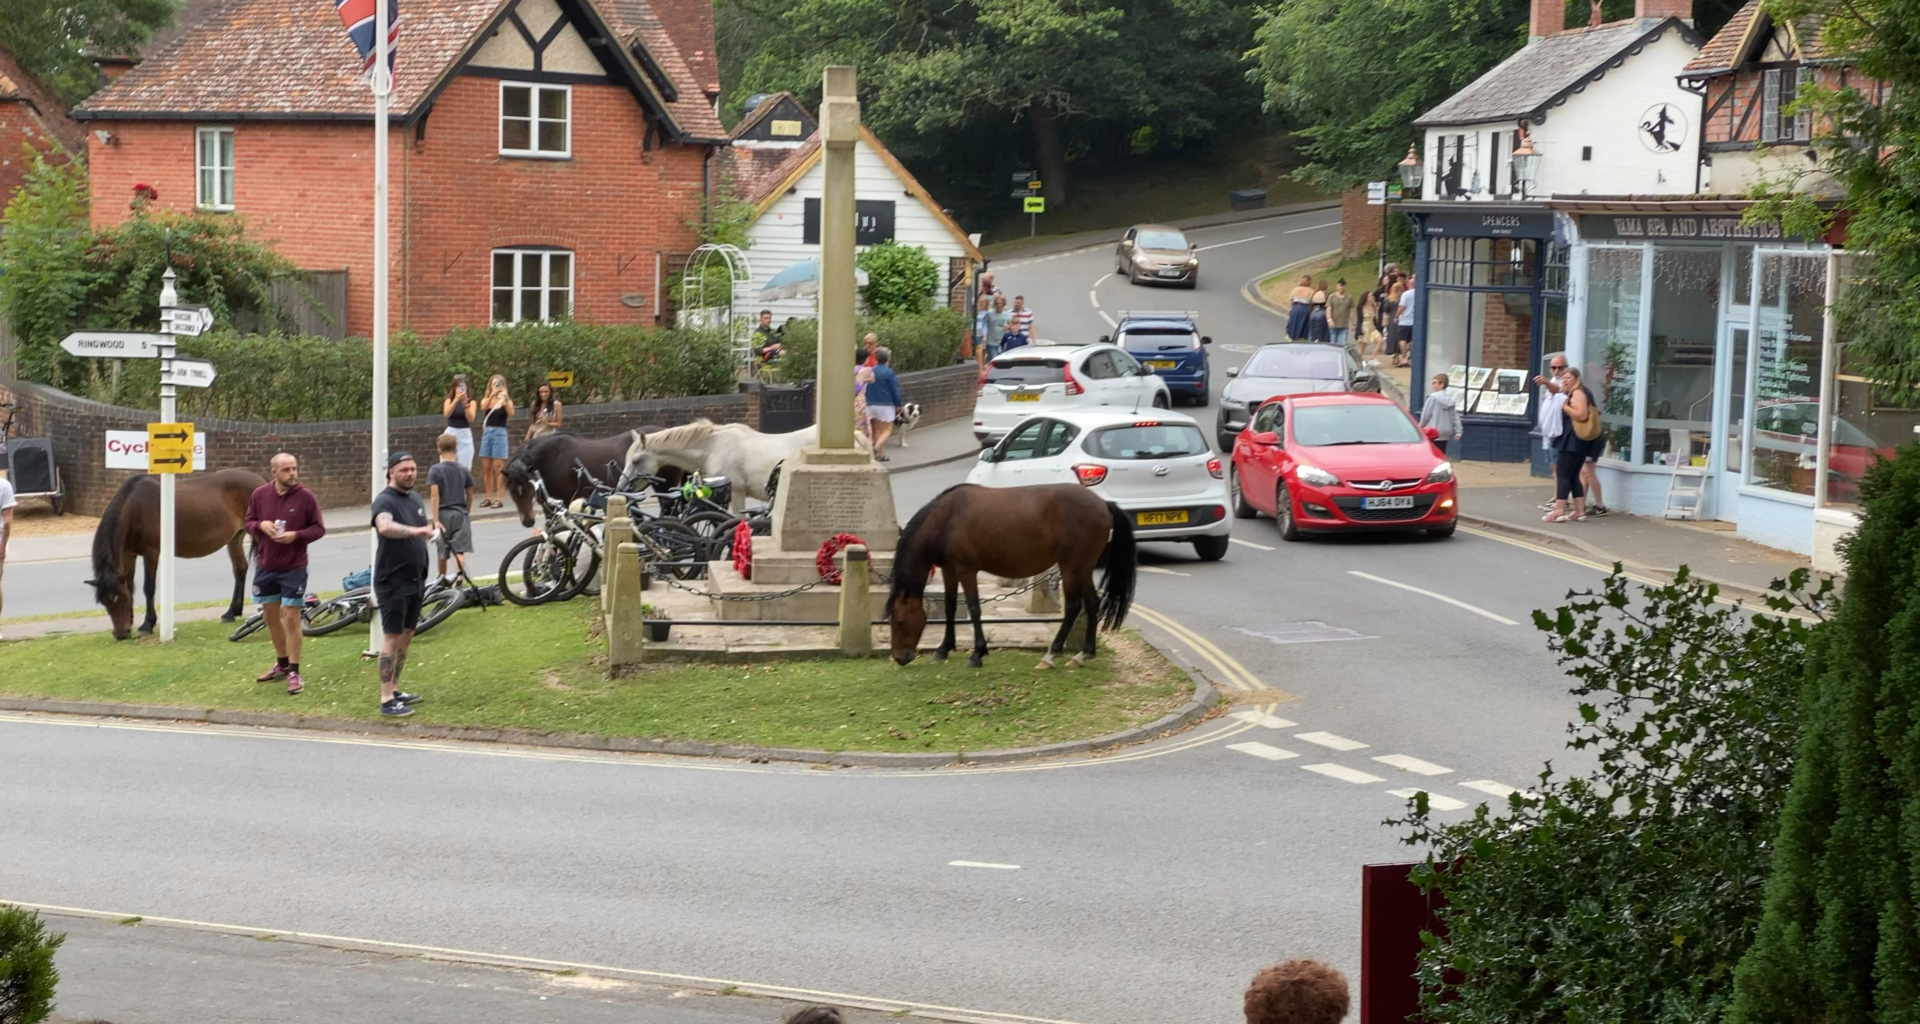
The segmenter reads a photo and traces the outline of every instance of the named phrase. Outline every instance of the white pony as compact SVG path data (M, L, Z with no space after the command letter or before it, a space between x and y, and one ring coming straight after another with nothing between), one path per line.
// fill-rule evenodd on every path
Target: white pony
M731 512L743 512L747 497L769 501L769 482L776 467L798 455L803 448L818 444L817 425L787 433L767 434L738 423L716 424L704 419L636 437L628 452L623 481L657 474L660 466L670 466L707 477L726 476L732 483ZM861 450L871 450L866 438L855 436Z

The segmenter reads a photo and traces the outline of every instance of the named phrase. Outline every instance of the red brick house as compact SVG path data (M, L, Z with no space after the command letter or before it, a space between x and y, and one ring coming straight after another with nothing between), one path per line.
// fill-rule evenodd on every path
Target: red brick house
M67 109L54 92L24 70L10 53L0 47L0 207L4 206L21 184L29 167L28 149L68 160L86 152L86 129L68 117Z
M390 152L391 312L393 326L430 336L457 325L573 316L599 322L651 322L656 314L663 253L694 247L707 206L711 152L729 140L711 105L718 88L707 0L403 0ZM73 112L93 133L89 162L96 225L124 219L134 183L153 185L160 205L233 212L303 269L348 271L347 330L362 335L371 329L372 102L355 54L330 5L301 0L225 0L192 29L122 74ZM684 22L670 27L655 12L664 1Z

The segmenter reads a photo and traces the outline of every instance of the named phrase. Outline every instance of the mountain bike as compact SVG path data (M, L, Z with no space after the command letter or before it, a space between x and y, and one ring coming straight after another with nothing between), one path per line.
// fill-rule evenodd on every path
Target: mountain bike
M228 638L230 642L237 642L263 629L266 624L264 615L265 605L258 605L254 613L240 623L230 634ZM302 635L315 635L309 631L309 625L317 611L327 603L310 593L305 596L302 608Z

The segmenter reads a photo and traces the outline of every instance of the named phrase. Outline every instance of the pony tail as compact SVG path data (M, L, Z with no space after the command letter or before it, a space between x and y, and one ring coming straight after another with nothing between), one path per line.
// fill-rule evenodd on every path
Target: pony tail
M1116 505L1108 501L1113 532L1106 551L1106 569L1102 582L1102 627L1111 632L1123 625L1133 600L1137 578L1137 547L1131 518Z

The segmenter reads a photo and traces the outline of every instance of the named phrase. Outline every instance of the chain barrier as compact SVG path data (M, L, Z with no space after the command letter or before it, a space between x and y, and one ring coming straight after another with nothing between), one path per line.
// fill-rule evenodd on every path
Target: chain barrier
M680 579L656 571L650 562L647 567L648 574L655 580L676 589L722 601L748 603L769 601L789 597L806 592L829 582L824 579L818 579L787 590L768 594L742 595L728 595L712 593L708 590L692 586ZM1059 582L1060 575L1057 568L1005 593L982 599L982 604L1001 602L1021 595L1043 586L1051 587ZM891 587L892 574L881 574L869 569L869 576L873 583Z

